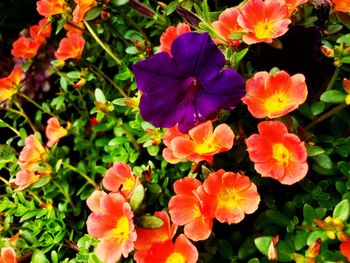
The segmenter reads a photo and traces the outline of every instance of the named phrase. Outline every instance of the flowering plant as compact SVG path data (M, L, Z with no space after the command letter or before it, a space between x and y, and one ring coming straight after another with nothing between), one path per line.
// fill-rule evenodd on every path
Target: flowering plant
M0 262L94 262L184 263L203 262L350 262L350 111L350 2L337 0L194 0L157 2L136 0L31 0L20 6L16 0L0 3L1 22L0 109L0 172L1 188L0 211Z

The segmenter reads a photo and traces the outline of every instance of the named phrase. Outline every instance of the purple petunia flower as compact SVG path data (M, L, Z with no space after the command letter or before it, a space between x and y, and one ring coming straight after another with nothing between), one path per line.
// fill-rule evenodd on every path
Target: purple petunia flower
M215 118L220 109L232 109L240 103L240 99L244 96L244 80L234 69L222 69L226 62L224 56L211 39L207 33L198 34L200 33L189 32L179 36L174 41L171 48L172 57L166 52L158 53L147 59L136 63L133 66L137 87L142 93L139 107L142 118L157 127L172 127L178 124L180 132L186 132L198 123Z

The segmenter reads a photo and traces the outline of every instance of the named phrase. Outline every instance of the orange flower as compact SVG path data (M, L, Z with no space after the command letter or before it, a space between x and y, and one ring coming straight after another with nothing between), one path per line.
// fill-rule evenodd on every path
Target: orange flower
M140 185L139 179L137 175L133 174L128 164L122 163L117 163L112 166L112 167L108 169L105 176L104 177L102 182L104 187L108 190L114 192L119 192L126 198L130 198L135 188L139 183Z
M40 15L47 17L54 15L63 13L67 7L66 8L65 0L39 0L37 3L37 10Z
M172 196L168 204L171 221L175 224L182 226L184 225L184 232L187 237L195 241L207 239L211 233L212 227L212 212L201 200L197 190L202 185L200 181L193 178L186 177L178 180L174 184L174 190L176 195Z
M70 58L77 59L81 57L85 43L84 39L81 35L81 33L72 32L68 32L66 38L61 39L58 49L55 54L56 58L62 60L66 60Z
M273 75L265 71L263 72L257 72L254 76L246 82L246 95L241 99L247 105L250 112L255 118L275 118L280 117L298 108L299 105L305 102L308 93L304 75L300 74L296 74L291 77L286 71L280 71Z
M241 41L241 37L237 37L237 39L231 39L232 35L237 34L241 34L243 35L246 31L238 24L237 19L240 13L239 8L240 7L233 7L225 10L219 15L219 20L214 22L213 22L212 26L217 30L218 34L226 40L230 45L235 46L239 45ZM216 42L220 42L220 40Z
M2 247L1 250L0 263L15 263L17 262L15 250L13 248L9 247Z
M348 240L342 242L340 245L340 250L342 255L348 259L349 262L350 260L350 238L346 239Z
M309 1L307 0L284 0L286 5L287 5L288 11L288 17L291 17L293 14L296 8L301 5Z
M12 48L11 53L14 57L25 58L29 59L30 58L34 57L37 53L40 47L41 43L33 39L22 36L12 43Z
M333 0L334 8L335 11L342 12L350 12L350 0Z
M81 35L82 35L84 29L84 25L83 22L77 22L71 21L68 23L64 24L63 28L67 31L69 32L73 32L78 33Z
M14 68L8 77L1 78L0 81L0 102L2 102L6 100L11 98L17 91L20 87L21 80L23 73L22 69L18 67L14 67Z
M163 32L160 38L160 44L159 51L162 52L168 52L170 56L171 54L171 47L172 43L178 36L191 31L190 28L190 26L184 23L179 23L176 27L172 26L168 27L165 32Z
M294 184L304 178L308 170L308 165L306 161L307 155L305 146L296 135L289 133L286 126L281 121L262 121L258 126L259 134L253 134L246 140L247 148L250 160L255 163L255 170L264 177L270 177L279 181L280 183L288 185Z
M234 139L234 134L230 127L225 124L219 124L213 132L213 126L211 121L207 121L200 124L189 130L188 135L182 134L175 128L170 129L169 134L165 133L165 144L169 146L163 152L163 158L171 163L176 163L184 159L197 163L204 160L210 163L213 161L213 155L230 150L232 148Z
M96 0L74 0L74 1L77 5L74 10L73 13L73 20L74 22L78 22L83 21L85 15L89 10L97 5Z
M262 42L271 43L273 39L281 36L288 31L288 26L291 22L291 20L287 19L288 15L288 9L284 2L280 0L248 0L244 6L240 9L241 13L238 17L237 21L240 26L249 32L243 36L243 40L246 44L250 45L255 43Z
M135 258L137 263L156 263L154 262L161 263L193 263L197 262L198 258L198 252L195 246L181 233L177 238L174 245L171 240L166 241L155 245L145 254L141 257Z
M166 211L155 212L154 216L156 216L162 219L163 223L163 224L160 228L154 229L150 229L136 228L137 238L134 245L136 250L140 250L136 252L137 255L140 251L148 250L151 248L154 243L160 243L169 240L171 240L174 236L177 230L177 225L173 224L171 225L169 217ZM136 254L135 257L137 257Z
M51 147L55 144L58 143L59 139L67 135L68 132L66 128L61 127L59 122L56 118L52 117L47 121L47 126L45 132L47 139L48 137L47 147Z
M48 38L50 37L52 28L50 23L48 19L45 18L40 20L38 25L31 26L29 29L30 33L30 37L35 41L41 44L42 43Z
M25 141L25 145L21 152L19 156L19 160L18 162L22 170L31 170L32 165L40 161L45 159L47 154L45 148L43 147L36 134L31 134L33 135L28 136Z
M104 263L116 263L121 257L122 254L126 258L133 249L136 238L136 234L133 221L133 213L129 204L121 194L117 193L109 193L108 195L102 191L95 191L87 200L87 204L92 213L88 218L86 223L88 234L100 240L100 242L96 248L96 254Z
M250 214L256 211L260 201L260 197L257 191L255 184L250 181L249 177L239 174L240 173L226 172L222 169L209 175L207 179L204 181L203 186L200 190L205 192L207 194L203 200L206 203L212 208L210 208L215 214L215 218L222 223L225 222L229 224L237 223L243 220L246 214Z
M15 181L13 182L18 186L18 190L21 190L26 188L32 184L39 180L40 176L39 174L35 174L33 171L25 170L21 170L17 172Z

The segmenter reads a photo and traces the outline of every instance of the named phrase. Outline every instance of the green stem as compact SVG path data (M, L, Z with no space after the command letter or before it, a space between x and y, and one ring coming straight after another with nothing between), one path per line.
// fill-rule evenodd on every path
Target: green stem
M84 24L92 36L99 45L105 50L107 54L109 54L118 65L121 65L121 60L118 59L114 53L113 53L108 45L102 42L102 41L93 30L90 26L87 21L83 20Z
M27 190L34 199L38 202L40 206L44 203L32 190L28 189Z
M68 194L68 192L67 194L64 190L57 182L53 181L54 184L60 191L65 197L72 208L72 209L76 209L76 207L72 201L72 200Z
M103 72L97 67L95 65L91 65L93 70L99 75L103 78L107 80L113 87L117 89L120 94L125 98L129 98L128 97L124 91L111 79Z
M4 123L5 124L7 128L11 129L14 133L16 133L17 136L21 136L20 135L19 131L9 124L2 119L0 117L0 122Z
M138 152L141 152L141 149L139 145L133 135L129 132L124 124L122 124L121 127L133 145Z
M9 108L8 107L7 111L15 113L23 117L27 121L34 133L36 132L36 129L32 122L26 114L20 104L15 102L16 107L20 110L19 111Z
M63 163L65 162L61 163L66 167L82 176L84 179L96 189L99 189L99 186L89 177L84 173L83 173L71 165L67 163Z
M10 185L10 182L1 176L0 175L0 180L4 182L6 185Z
M305 128L306 131L309 130L319 123L326 119L330 117L339 111L343 109L348 105L344 104L339 104L331 110L325 113L316 119L314 120L308 125Z
M336 69L335 69L331 79L328 84L326 88L326 90L330 90L333 86L340 71L340 67L336 67Z
M29 97L26 95L22 93L18 92L17 94L28 101L29 102L35 106L42 111L49 115L58 119L60 119L59 117L50 112L46 110L41 106Z

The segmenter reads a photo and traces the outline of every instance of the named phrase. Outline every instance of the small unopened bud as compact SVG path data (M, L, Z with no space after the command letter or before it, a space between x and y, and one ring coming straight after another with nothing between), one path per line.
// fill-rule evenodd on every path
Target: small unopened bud
M319 252L322 241L319 237L314 243L310 244L310 245L307 251L306 252L307 257L314 258L319 254Z
M167 4L163 2L157 2L161 9L166 10L167 8Z
M276 246L279 240L279 236L278 235L274 237L273 237L270 243L268 250L268 255L267 255L269 260L277 260L278 256L278 252L277 251Z
M85 78L80 79L78 82L77 82L72 85L72 87L78 89L85 85L87 81Z
M101 12L101 19L104 21L108 20L110 16L110 13L104 10Z
M334 50L325 45L323 45L322 47L321 45L321 49L320 47L322 53L327 57L332 58L334 57Z
M350 94L350 80L349 80L345 78L344 78L342 82L342 85L345 91L349 94Z

